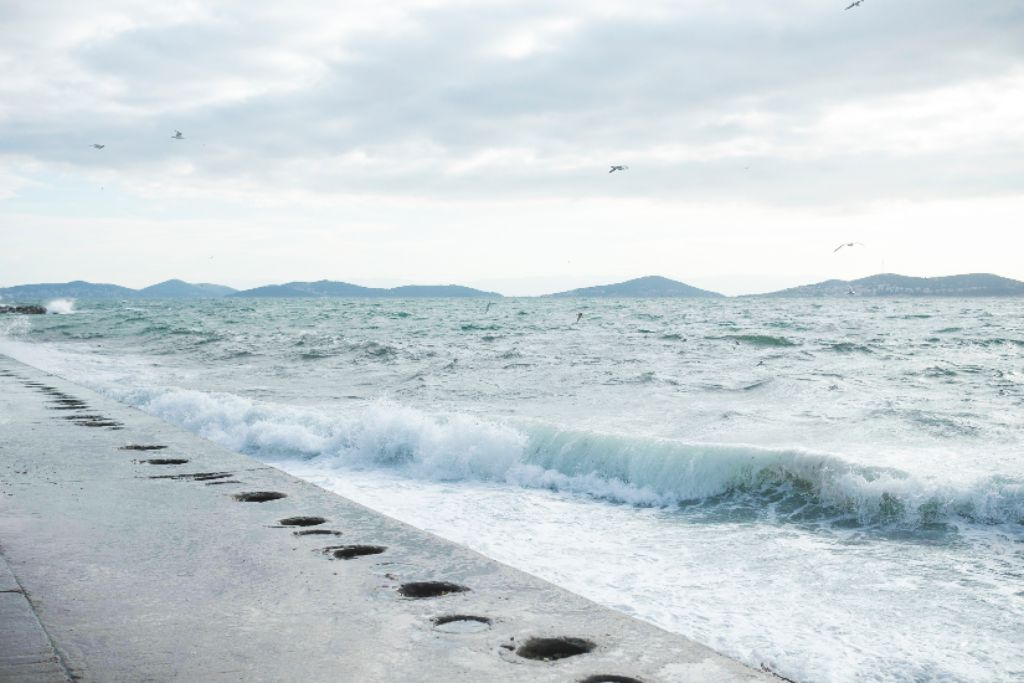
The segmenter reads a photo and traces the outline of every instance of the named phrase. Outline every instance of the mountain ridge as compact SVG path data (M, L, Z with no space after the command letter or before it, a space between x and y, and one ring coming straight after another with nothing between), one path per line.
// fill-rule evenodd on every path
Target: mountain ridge
M699 288L661 276L645 276L622 282L581 288L545 295L547 297L568 298L724 298L722 294Z
M169 298L173 299L184 298L219 298L233 293L239 290L227 286L209 283L190 283L177 279L171 279L135 291L147 298Z
M355 298L503 298L503 295L458 285L407 285L391 288L372 288L339 281L321 280L314 282L299 281L276 285L270 285L239 291L229 295L233 298L305 298L328 297Z
M77 280L61 283L41 283L17 285L0 289L0 302L33 302L61 298L109 300L124 299L153 299L268 298L505 298L502 294L459 285L406 285L390 288L377 288L330 280L298 281L239 290L227 286L209 283L189 283L176 278L138 289L133 289L114 284ZM857 296L882 297L1024 297L1024 282L988 273L976 273L931 277L916 277L885 272L854 280L834 279L765 293L737 295L740 297L775 298L815 298ZM597 285L541 295L546 298L723 298L722 294L660 276L645 276L621 282Z
M977 273L931 277L906 276L892 273L883 273L852 280L831 280L760 294L746 296L777 298L815 298L840 297L853 295L872 297L974 297L1024 296L1024 282L987 273Z

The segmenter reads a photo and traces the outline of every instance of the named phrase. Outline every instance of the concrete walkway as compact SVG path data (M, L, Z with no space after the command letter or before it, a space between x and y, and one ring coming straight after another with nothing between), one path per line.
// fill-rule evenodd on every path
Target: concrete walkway
M0 680L7 681L274 681L642 681L647 682L772 680L700 645L615 612L204 440L76 385L0 356L0 554Z

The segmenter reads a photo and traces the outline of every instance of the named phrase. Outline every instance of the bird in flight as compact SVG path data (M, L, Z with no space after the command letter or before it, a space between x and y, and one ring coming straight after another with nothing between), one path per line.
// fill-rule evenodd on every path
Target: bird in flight
M840 245L834 249L833 253L839 252L842 248L847 247L860 246L864 246L861 242L850 242L848 243L844 243Z
M625 171L629 169L629 167L625 165L611 165L610 168L609 173L612 173L616 171Z
M103 149L105 146L105 144L93 143L91 146L96 149L99 150Z
M574 324L579 323L581 320L583 316L583 314L582 312L578 312L576 320Z
M175 134L170 138L174 139L179 140L185 139L181 131L175 129Z
M485 313L487 313L494 304L492 303L494 302L488 302L486 307L485 309Z
M864 0L854 0L850 5L845 8L845 10L849 10L860 6Z

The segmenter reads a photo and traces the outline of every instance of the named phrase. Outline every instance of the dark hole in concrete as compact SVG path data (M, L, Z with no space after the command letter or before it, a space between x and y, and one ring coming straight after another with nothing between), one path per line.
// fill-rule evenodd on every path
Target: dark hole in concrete
M632 677L617 675L600 675L587 676L589 677L580 680L579 683L644 683L640 680Z
M388 549L384 546L366 545L348 545L339 547L331 553L334 558L346 560L352 559L363 556L379 554L384 552Z
M317 516L296 516L279 520L279 524L286 526L299 526L303 527L310 526L314 526L325 523L327 521L325 518Z
M287 497L284 493L269 491L258 491L254 492L246 492L233 495L238 502L266 502L281 499Z
M308 529L304 530L293 531L293 535L297 536L318 535L329 535L340 536L342 532L328 529Z
M71 406L65 405L51 406L47 406L48 409L53 410L80 410L88 408L88 406L83 404L84 405L75 405Z
M84 420L88 421L97 420L108 420L105 416L94 414L74 414L76 415L56 416L56 419L75 420Z
M55 398L50 402L60 405L83 405L86 403L81 400L73 398Z
M208 482L204 485L210 486L208 485L234 484L240 484L244 482L237 480L223 480L219 481L214 481Z
M489 630L493 620L486 617L471 615L446 615L432 619L433 624L437 630L449 633L477 633Z
M424 581L420 582L411 582L403 584L397 591L403 596L410 598L426 598L442 596L448 594L468 591L470 589L464 586L448 582L438 581Z
M74 423L79 426L90 427L118 427L122 426L122 423L110 420L79 420Z
M177 465L189 463L189 459L175 458L159 458L155 459L140 460L139 462L152 465Z
M202 481L207 481L217 479L224 479L235 475L230 472L205 472L203 473L187 473L167 475L154 475L147 478L152 479L188 480ZM142 461L146 463L151 461Z
M593 650L596 646L593 642L584 639L571 637L557 637L555 638L531 638L516 651L517 655L527 659L545 661L553 661L584 654Z
M471 621L489 624L492 623L491 618L469 615L445 615L447 616L435 617L432 620L435 625L441 625L457 621Z
M119 450L145 451L149 451L166 449L167 445L155 445L133 444L129 444L119 448Z

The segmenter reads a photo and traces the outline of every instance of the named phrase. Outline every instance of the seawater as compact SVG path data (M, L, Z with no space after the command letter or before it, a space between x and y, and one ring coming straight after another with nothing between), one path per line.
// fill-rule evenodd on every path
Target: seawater
M1024 320L1018 300L871 300L852 297L834 300L497 300L488 312L484 300L227 300L187 302L79 302L61 305L65 315L9 317L0 322L0 351L73 380L380 510L738 658L800 681L1003 681L1024 679Z

